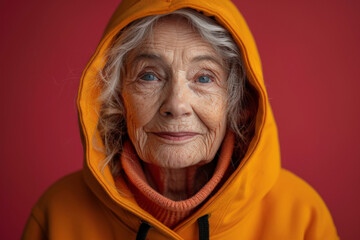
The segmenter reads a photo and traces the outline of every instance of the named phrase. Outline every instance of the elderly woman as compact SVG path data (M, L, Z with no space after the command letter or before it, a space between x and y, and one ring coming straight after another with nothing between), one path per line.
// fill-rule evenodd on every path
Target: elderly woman
M122 1L109 24L97 50L84 72L80 86L78 101L79 116L85 152L84 170L65 177L53 185L41 198L34 208L23 235L24 239L208 239L299 239L338 239L331 217L323 201L311 187L291 173L281 168L276 128L267 97L262 77L261 67L255 44L244 20L229 1L140 1Z

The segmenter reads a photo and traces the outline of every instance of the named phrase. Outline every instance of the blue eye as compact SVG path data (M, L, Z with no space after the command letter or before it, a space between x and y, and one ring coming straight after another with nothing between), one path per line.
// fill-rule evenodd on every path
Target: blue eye
M152 81L159 80L154 74L148 73L146 73L139 78L146 81Z
M199 82L202 83L207 83L211 82L211 79L207 76L200 76L198 79Z

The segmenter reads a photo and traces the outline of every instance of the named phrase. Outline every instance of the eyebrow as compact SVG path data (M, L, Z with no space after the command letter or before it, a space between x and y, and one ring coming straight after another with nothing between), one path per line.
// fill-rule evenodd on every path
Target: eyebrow
M141 60L141 59L145 59L154 60L160 61L164 60L158 55L151 53L142 53L134 57L133 61L131 62L135 63Z
M210 61L215 63L221 67L223 67L223 65L221 61L219 61L219 59L211 55L199 55L201 56L197 56L191 59L191 62L197 62L206 61Z
M135 56L130 58L128 64L127 63L126 65L127 71L129 72L133 71L132 70L134 68L129 66L134 66L139 62L142 60L154 60L162 63L163 61L162 57L158 55L152 53L148 53L144 52L145 53L141 53ZM129 63L130 63L132 64L129 65Z

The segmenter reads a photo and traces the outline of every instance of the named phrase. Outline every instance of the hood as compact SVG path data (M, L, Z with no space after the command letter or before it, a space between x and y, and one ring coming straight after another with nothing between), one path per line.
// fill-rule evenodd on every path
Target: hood
M228 0L136 0L124 0L118 7L109 22L102 38L94 54L85 69L82 76L79 89L77 103L78 108L80 129L82 136L84 151L84 177L88 185L98 198L119 217L130 213L148 222L154 227L160 229L166 234L175 238L179 238L178 234L189 229L198 218L206 214L211 215L210 224L218 226L216 222L211 221L221 221L221 227L229 227L234 219L241 220L253 206L261 200L274 184L279 174L280 168L280 158L276 124L270 106L264 84L261 64L255 42L249 29L244 19L235 6ZM117 33L132 21L146 16L162 14L172 12L181 8L193 8L208 16L212 16L232 34L233 38L238 45L242 53L248 79L258 93L258 109L256 120L255 134L245 155L237 169L227 180L218 192L212 197L190 218L183 222L172 231L155 219L148 213L137 206L136 202L126 192L126 185L121 195L116 189L114 180L107 166L101 173L100 162L105 158L104 154L93 147L93 137L101 141L96 131L100 104L97 100L100 90L96 82L96 76L104 61L105 54ZM129 225L133 224L130 219Z

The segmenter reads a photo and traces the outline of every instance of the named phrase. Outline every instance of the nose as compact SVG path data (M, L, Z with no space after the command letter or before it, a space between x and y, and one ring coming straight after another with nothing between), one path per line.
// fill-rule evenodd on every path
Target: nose
M185 116L189 116L192 114L191 99L189 92L188 86L186 85L186 81L181 81L175 80L170 82L169 83L169 87L165 93L164 99L162 104L160 108L160 114L163 116L176 118Z

